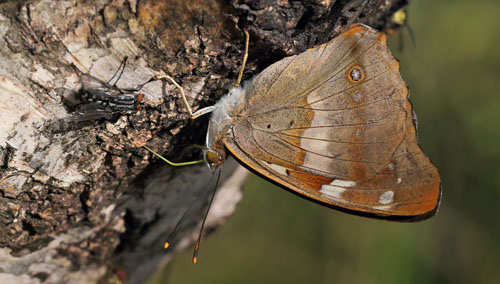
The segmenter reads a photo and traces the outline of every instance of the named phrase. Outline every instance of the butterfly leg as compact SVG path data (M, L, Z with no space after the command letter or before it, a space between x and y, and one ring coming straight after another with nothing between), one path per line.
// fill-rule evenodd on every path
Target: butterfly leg
M184 89L170 76L165 74L159 74L153 79L158 80L167 79L179 89L186 107L192 119L196 118L202 115L213 111L215 108L214 106L203 108L193 113L185 95ZM183 162L179 163L172 162L159 154L153 150L146 146L142 146L147 150L155 155L171 166L185 166L197 164L205 162L203 160L199 160L187 162Z
M186 97L184 90L184 88L179 85L171 76L165 74L161 74L155 77L156 80L164 79L167 79L179 89L185 105L192 119L194 119L205 114L212 112L216 108L213 106L211 106L203 108L193 113L192 109L189 104Z
M153 150L146 146L142 146L150 152L155 155L168 164L172 166L185 166L198 164L204 162L204 160L200 160L185 162L178 163L172 162L159 154Z
M242 66L240 68L239 74L237 80L235 84L235 87L237 87L240 85L242 77L248 56L249 39L249 35L248 31L244 30L245 36L246 37L245 44L245 50L242 62Z
M196 118L200 116L211 112L215 110L215 106L211 106L203 108L193 113L192 109L187 100L183 87L178 84L172 77L166 74L159 74L153 79L158 80L166 79L170 81L173 85L177 87L181 93L184 103L192 119ZM241 82L242 77L248 56L249 39L249 35L248 31L244 30L245 36L246 37L245 44L245 48L243 60L235 86L237 87ZM196 164L204 162L204 160L193 161L189 162L175 163L170 161L146 146L142 146L146 149L167 163L172 166L184 166Z

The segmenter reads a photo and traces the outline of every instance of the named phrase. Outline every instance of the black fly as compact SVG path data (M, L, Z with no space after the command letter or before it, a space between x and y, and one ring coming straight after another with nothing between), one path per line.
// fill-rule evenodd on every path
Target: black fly
M77 98L80 102L75 107L76 110L70 114L69 120L78 121L92 120L111 116L115 113L127 111L138 110L143 102L144 95L136 92L140 90L143 85L136 89L121 89L116 86L124 71L127 60L126 56L121 63L118 69L112 77L106 82L87 74L80 75L80 81L82 85L80 92L76 94ZM113 84L110 83L114 80Z
M79 78L82 87L77 93L71 92L65 98L66 106L70 109L70 114L66 117L51 122L49 127L52 132L60 132L65 130L63 129L78 127L78 125L72 125L72 122L82 122L96 120L103 118L110 119L125 112L139 110L144 98L143 93L137 93L145 85L152 81L150 80L134 89L122 89L115 86L124 72L128 57L125 57L114 74L107 82L88 74L82 73ZM78 71L76 66L72 66Z

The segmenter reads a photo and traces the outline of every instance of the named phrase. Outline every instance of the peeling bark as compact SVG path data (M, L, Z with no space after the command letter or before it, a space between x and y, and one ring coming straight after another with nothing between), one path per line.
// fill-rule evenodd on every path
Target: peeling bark
M198 151L183 151L188 145L203 144L207 118L191 121L177 89L168 82L154 81L142 86L156 75L165 72L173 77L183 86L194 109L212 104L234 84L241 63L244 39L242 28L250 32L250 51L244 79L248 79L273 62L329 40L351 23L361 22L383 30L398 27L389 18L408 1L330 1L326 0L308 1L215 1L151 1L118 0L70 1L39 0L35 1L11 1L0 4L0 225L0 283L95 283L100 280L115 278L132 283L142 283L161 264L172 257L172 252L191 243L208 200L208 195L194 209L179 231L175 248L165 251L160 247L182 212L206 186L210 176L206 167L171 168L151 156L142 146L146 145L178 161L196 159L200 156ZM120 89L140 88L145 101L140 110L114 113L104 118L76 121L67 118L79 111L72 101L81 90L80 75L88 74L104 82L112 78L124 57L128 57L128 62L116 85ZM215 227L231 213L240 197L241 171L229 190L219 192L207 225ZM229 163L224 171L227 177L235 166Z

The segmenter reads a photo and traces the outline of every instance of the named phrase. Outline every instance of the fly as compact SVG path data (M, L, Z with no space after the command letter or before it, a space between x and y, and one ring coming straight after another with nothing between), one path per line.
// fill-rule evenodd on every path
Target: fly
M121 89L116 86L124 71L127 61L127 56L122 61L118 69L112 77L106 82L87 74L80 75L80 81L82 85L82 89L78 94L78 99L82 102L76 106L77 110L70 115L70 119L79 121L97 119L103 117L110 116L114 113L128 111L139 110L140 106L143 102L144 95L141 93L137 93L145 84L135 89ZM113 84L110 83L114 80Z
M128 57L124 57L117 70L108 81L104 81L91 75L83 73L79 77L82 88L77 92L70 92L64 95L65 104L70 110L70 114L66 117L54 120L49 123L49 127L50 131L55 133L62 132L69 129L82 127L81 123L75 124L73 122L86 122L101 119L111 119L126 112L135 111L139 110L144 101L144 95L138 92L148 83L152 81L151 79L134 89L123 89L116 86L122 76L126 66ZM77 66L72 66L79 72Z

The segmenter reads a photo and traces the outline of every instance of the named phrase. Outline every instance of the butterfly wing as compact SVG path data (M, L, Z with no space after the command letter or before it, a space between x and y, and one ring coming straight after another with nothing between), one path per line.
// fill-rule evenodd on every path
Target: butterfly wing
M232 132L224 141L227 148L247 166L278 183L299 193L326 204L383 218L392 216L411 217L429 215L437 209L440 195L440 179L436 169L423 153L418 144L411 105L407 99L408 90L399 73L399 65L387 48L384 35L366 26L355 25L328 43L309 50L297 56L285 58L266 69L247 86L247 107L234 122Z

